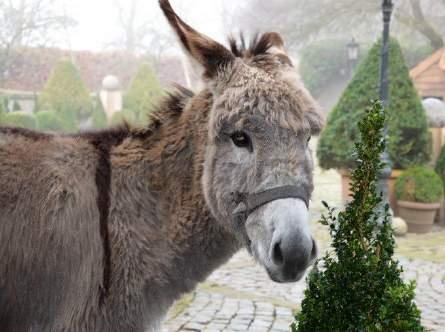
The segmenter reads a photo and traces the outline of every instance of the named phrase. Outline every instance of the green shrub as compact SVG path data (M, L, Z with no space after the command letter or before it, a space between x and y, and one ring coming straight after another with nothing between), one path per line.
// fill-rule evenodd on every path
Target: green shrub
M132 110L124 109L124 110L117 112L115 112L112 116L110 120L110 125L113 126L119 125L125 123L127 123L133 125L138 125L137 115Z
M6 98L1 96L0 97L0 123L1 121L2 116L3 116L7 113L6 110L7 106L6 102Z
M91 115L92 109L92 102L88 91L82 80L78 71L74 64L69 60L60 60L55 67L38 99L38 110L44 110L51 109L59 113L62 112L69 112L73 113L77 119L86 118Z
M401 176L398 177L395 184L397 199L404 201L418 202L423 203L436 203L440 201L443 196L444 190L443 182L438 174L431 169L425 166L415 166L404 171Z
M20 105L17 100L14 100L13 103L13 108L12 106L13 111L20 111L22 110Z
M55 111L40 111L35 114L35 115L38 125L38 129L44 131L64 132L66 129L65 125L63 121Z
M146 124L149 118L149 113L153 110L163 93L161 86L155 74L150 65L143 63L140 67L136 75L132 81L128 90L124 98L124 108L130 110L136 114L136 122L141 125Z
M312 94L317 95L327 86L333 83L341 75L341 71L346 69L347 65L347 41L343 40L321 40L306 46L301 53L300 64L299 66L302 79L306 87L310 90Z
M21 111L16 111L18 112L12 112L8 113L1 118L1 124L3 125L15 127L19 127L31 129L37 129L37 121L35 117L32 113L29 113Z
M393 38L390 42L389 90L390 102L387 108L388 112L388 151L394 168L405 169L412 165L425 163L430 157L430 144L427 119L425 112L411 80L398 43ZM357 140L359 136L357 124L363 117L365 109L370 99L378 99L380 62L381 42L377 42L371 49L367 56L358 68L356 73L337 104L328 117L327 125L322 133L318 144L317 155L321 167L325 169L335 168L337 169L353 167L354 161L352 153L354 146L353 142Z
M56 111L63 124L63 132L66 133L75 133L79 132L80 126L80 119L77 117L75 112L72 112L70 108L69 107L66 109L62 108L58 111Z
M302 49L300 56L300 74L305 85L316 97L325 88L335 83L343 71L347 70L347 47L348 41L339 39L328 39L313 42ZM421 61L434 52L430 45L421 45L410 43L404 43L402 50L408 69L416 65ZM367 53L370 45L361 43L360 45L359 62L363 59L362 55Z
M107 116L103 108L102 102L101 102L100 98L96 97L94 101L94 106L92 116L92 122L93 128L98 129L103 129L107 127L108 123L107 124L108 121Z
M352 184L353 200L337 215L334 209L324 203L328 210L328 216L322 216L321 223L328 226L332 240L333 251L325 254L322 260L318 261L308 277L308 284L300 311L296 316L291 328L295 332L345 332L349 331L378 332L420 332L425 331L420 322L420 313L414 301L415 283L404 283L401 275L402 269L393 257L395 244L389 217L388 205L381 209L381 198L376 192L376 186L381 168L380 157L385 145L382 136L384 117L380 104L376 104L373 108L366 112L364 118L360 123L361 142L355 144L356 167L352 174Z

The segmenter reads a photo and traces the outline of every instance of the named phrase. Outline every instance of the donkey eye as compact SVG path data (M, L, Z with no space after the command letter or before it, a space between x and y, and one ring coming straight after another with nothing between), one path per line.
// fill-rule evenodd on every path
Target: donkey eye
M252 149L252 146L250 137L244 132L243 132L239 131L241 132L236 132L230 136L232 140L235 145L236 146L240 148L246 148L250 150Z
M307 143L308 145L311 140L311 136L309 136L307 140Z

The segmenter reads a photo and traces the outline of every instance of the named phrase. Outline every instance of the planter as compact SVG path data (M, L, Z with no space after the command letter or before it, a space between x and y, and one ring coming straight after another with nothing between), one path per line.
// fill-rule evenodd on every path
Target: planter
M398 177L402 174L403 170L393 170L388 180L388 195L390 206L393 211L394 215L398 215L397 199L395 193L395 182ZM346 170L342 169L338 171L341 175L342 195L342 201L345 202L350 201L352 198L350 188L350 172Z
M434 221L436 213L440 206L440 203L423 203L403 201L397 201L398 209L400 217L406 221L408 225L408 232L419 233L426 233L431 231Z
M388 194L390 205L394 215L397 216L399 215L398 207L397 203L397 199L395 191L395 183L397 179L403 172L403 170L397 169L396 169L392 171L390 176L388 180Z
M352 193L350 189L351 180L350 177L350 172L344 169L343 169L338 170L338 171L341 177L341 187L342 201L345 203L353 198L352 197Z
M440 203L440 208L436 215L435 222L440 226L445 227L445 200L442 200L441 205Z

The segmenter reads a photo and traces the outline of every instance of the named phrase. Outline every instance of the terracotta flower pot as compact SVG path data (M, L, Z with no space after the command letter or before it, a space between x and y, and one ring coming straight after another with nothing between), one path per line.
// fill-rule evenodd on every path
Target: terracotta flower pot
M397 201L395 193L395 182L397 178L401 175L403 171L397 169L392 171L390 176L388 180L388 195L391 208L395 216L399 215L398 210ZM351 196L350 185L351 181L350 176L350 172L344 169L337 170L341 174L342 194L342 201L345 202L349 201L353 198Z
M350 201L352 198L352 193L350 189L351 180L350 176L350 172L344 169L343 169L338 170L338 171L341 177L341 185L342 201L345 202Z
M431 231L434 221L436 213L440 206L440 203L423 203L404 201L397 201L399 216L407 222L408 226L408 232L419 233L426 233Z
M445 227L445 200L442 200L440 208L436 215L435 222L439 225L443 227Z

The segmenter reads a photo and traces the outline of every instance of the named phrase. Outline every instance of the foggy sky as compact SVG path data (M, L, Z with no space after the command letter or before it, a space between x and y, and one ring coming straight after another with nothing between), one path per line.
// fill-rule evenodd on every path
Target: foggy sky
M60 46L77 50L85 50L100 51L104 49L106 45L115 39L118 29L116 26L117 18L117 14L112 0L61 0L60 4L63 11L77 21L77 26L66 32L60 39ZM223 0L171 0L172 5L181 17L195 28L218 40L225 40L222 14L223 10ZM165 31L170 31L163 17L157 0L140 0L141 9L139 18L154 21L154 25L158 28ZM236 0L225 0L226 3L231 1L236 4Z

